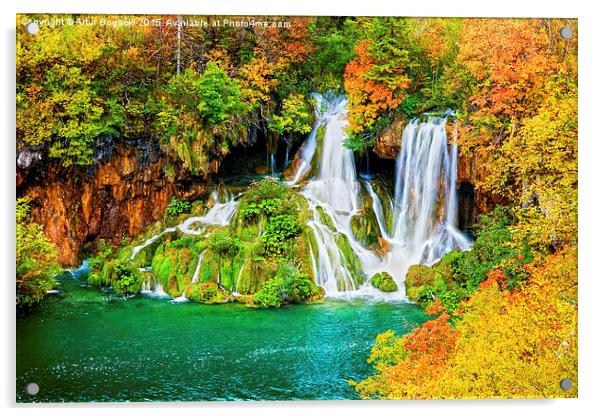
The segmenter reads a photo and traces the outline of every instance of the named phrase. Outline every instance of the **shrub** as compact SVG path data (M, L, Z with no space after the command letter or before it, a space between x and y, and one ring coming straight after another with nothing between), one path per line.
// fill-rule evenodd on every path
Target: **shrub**
M191 203L187 201L181 201L174 196L173 196L171 200L166 209L167 214L173 216L177 216L183 213L190 212L191 208Z
M295 216L286 214L288 215L279 215L272 217L268 220L264 234L260 238L264 246L265 253L269 255L279 255L284 251L285 245L285 240L298 235L300 231L300 226L298 218Z
M123 263L118 263L115 267L112 282L114 289L119 293L125 294L136 293L140 290L141 280L141 274L136 268L132 267L130 263L125 262Z
M16 303L18 308L31 306L41 300L45 295L47 290L51 289L55 283L54 276L60 273L61 269L56 261L57 253L55 245L47 238L41 225L31 222L30 215L30 198L19 198L16 203Z
M253 298L253 302L264 308L279 307L283 304L288 303L299 303L316 296L320 294L320 289L307 274L301 272L297 266L287 263L283 263L278 268L274 277L264 283L259 291L254 294Z

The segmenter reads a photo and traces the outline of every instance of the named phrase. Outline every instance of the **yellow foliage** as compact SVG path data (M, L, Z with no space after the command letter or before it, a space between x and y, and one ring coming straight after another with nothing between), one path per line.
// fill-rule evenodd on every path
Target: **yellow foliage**
M412 333L398 339L389 332L379 336L369 361L375 365L376 374L356 385L356 389L363 398L403 399L408 398L509 398L576 397L577 393L577 252L575 247L567 247L563 251L538 261L527 267L530 277L528 282L514 292L506 291L495 275L483 283L481 289L462 305L462 313L453 330L445 313ZM574 388L563 392L559 384L564 377L573 380ZM387 362L381 357L394 357Z

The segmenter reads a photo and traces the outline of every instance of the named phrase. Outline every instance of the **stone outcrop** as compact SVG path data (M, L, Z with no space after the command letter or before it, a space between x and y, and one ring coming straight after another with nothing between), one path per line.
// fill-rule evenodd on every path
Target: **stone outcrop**
M405 127L405 122L401 120L396 120L380 134L375 138L375 142L372 150L376 155L382 159L395 159L400 151L403 131Z

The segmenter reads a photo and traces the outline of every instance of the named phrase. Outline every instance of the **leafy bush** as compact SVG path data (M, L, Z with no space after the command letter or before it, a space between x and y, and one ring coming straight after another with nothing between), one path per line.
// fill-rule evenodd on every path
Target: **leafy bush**
M257 204L253 203L249 203L244 205L239 209L239 214L242 219L242 220L247 222L255 218L261 214L261 210L259 206Z
M278 268L274 277L265 282L259 291L254 294L253 298L253 302L264 308L279 307L283 304L288 303L299 303L316 296L320 294L320 289L307 274L301 272L297 266L287 263L282 263Z
M266 254L271 254L275 255L280 254L283 252L286 240L299 234L300 230L300 226L298 218L292 215L279 215L269 218L265 231L260 238L264 246Z
M136 293L140 290L141 280L141 273L128 262L124 262L122 263L118 263L115 267L112 282L113 287L117 292L125 294Z
M55 283L54 276L60 273L61 269L56 261L57 253L55 245L47 238L41 225L31 222L30 217L30 206L31 200L27 198L18 198L16 203L16 303L18 308L28 307L40 301L45 295L47 290L51 289Z
M191 203L187 201L181 201L174 196L173 196L171 200L166 209L167 213L172 216L177 216L183 213L190 212L191 207Z
M486 280L490 271L499 267L510 277L509 283L513 288L526 278L526 273L522 270L524 265L534 260L531 248L527 245L514 241L510 227L514 225L516 220L509 208L499 206L488 215L481 216L476 233L476 238L473 245L472 250L460 253L456 252L449 253L441 260L441 264L449 268L452 280L459 283L471 292L477 289L480 283Z
M259 182L254 182L250 185L250 189L243 199L239 211L242 221L249 222L257 218L262 215L268 216L284 214L296 215L296 207L291 196L291 190L273 178L267 178Z

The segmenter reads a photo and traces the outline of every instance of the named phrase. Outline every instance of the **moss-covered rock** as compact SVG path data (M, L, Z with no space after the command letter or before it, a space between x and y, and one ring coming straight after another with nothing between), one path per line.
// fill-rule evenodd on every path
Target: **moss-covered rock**
M219 302L223 300L224 295L215 282L204 282L190 285L186 291L186 297L190 300L196 302L204 303L208 303Z
M390 274L386 272L379 272L372 276L370 281L371 285L380 290L384 292L393 292L398 290L398 286Z
M441 288L445 289L446 285L442 274L435 269L431 267L423 265L414 265L409 268L404 282L408 299L415 301L419 301L419 293L424 290L423 288L427 286L431 288Z

